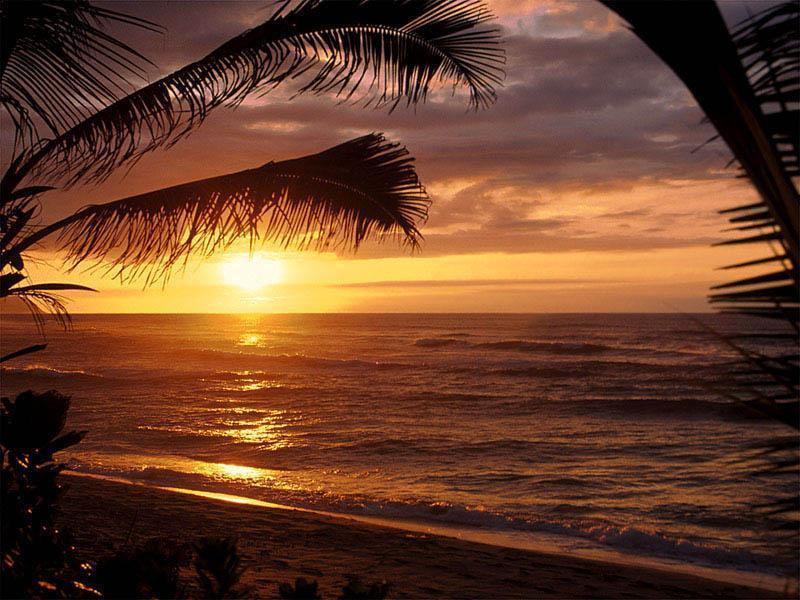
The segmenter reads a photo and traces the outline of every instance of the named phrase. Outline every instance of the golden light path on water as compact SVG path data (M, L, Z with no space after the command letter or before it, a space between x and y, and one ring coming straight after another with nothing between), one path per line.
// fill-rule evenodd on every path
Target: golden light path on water
M238 407L223 407L208 409L216 413L222 413L223 419L205 427L182 425L142 425L137 428L141 430L157 431L174 433L183 435L232 438L236 442L259 444L262 449L269 449L273 450L291 445L288 439L282 432L290 423L300 417L290 417L286 410L272 409L253 409ZM241 389L261 389L268 386L255 383ZM255 411L259 415L253 418L246 417Z
M162 470L188 474L199 474L218 482L254 481L259 480L268 483L272 487L280 487L284 489L294 489L284 478L281 471L227 463L208 462L184 457L172 456L145 456L129 454L107 454L100 452L75 452L72 457L77 459L89 468L110 465L121 471L133 471Z

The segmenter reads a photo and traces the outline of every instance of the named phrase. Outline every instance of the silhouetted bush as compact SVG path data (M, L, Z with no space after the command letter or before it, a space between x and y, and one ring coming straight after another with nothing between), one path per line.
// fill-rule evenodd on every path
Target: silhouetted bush
M294 586L289 583L284 583L280 584L278 590L281 598L285 600L321 600L321 596L318 592L318 582L314 580L309 581L301 577L296 579Z
M73 431L62 434L71 398L52 391L41 393L26 391L14 399L2 398L0 412L0 450L2 454L2 470L0 480L0 499L2 503L2 570L0 577L3 597L97 597L97 592L83 583L88 575L88 566L80 564L67 537L55 524L56 508L65 488L56 478L65 465L56 462L53 454L79 442L86 433Z
M112 556L99 561L96 569L95 578L97 587L106 598L154 598L169 599L185 597L185 586L181 584L179 571L181 564L186 562L188 551L187 546L174 540L155 538L144 543L140 548L124 549Z
M355 575L346 575L347 583L342 589L340 600L384 600L388 595L391 584L385 581L379 582L374 582L368 586L364 584L359 576Z
M342 589L342 593L339 597L340 600L383 600L387 597L392 585L386 581L374 582L367 586L358 575L346 575L347 584ZM318 582L300 577L296 579L295 584L283 583L279 585L279 593L281 598L285 600L321 600L322 596L318 591Z
M227 598L244 598L250 590L239 585L240 579L245 570L241 563L241 558L238 553L237 542L234 538L213 538L203 537L194 545L195 555L194 566L204 597L216 599Z

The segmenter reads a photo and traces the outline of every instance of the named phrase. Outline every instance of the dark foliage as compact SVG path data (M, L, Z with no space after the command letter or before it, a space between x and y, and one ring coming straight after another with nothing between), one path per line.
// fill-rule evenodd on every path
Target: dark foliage
M504 57L497 30L480 27L492 17L481 0L302 0L289 8L287 3L265 22L233 38L203 58L108 105L56 137L33 147L9 173L9 182L18 181L32 171L73 182L105 178L118 167L164 144L171 144L201 123L213 109L224 104L237 105L251 92L265 93L280 83L298 78L303 82L299 91L351 98L362 86L367 86L366 96L379 104L416 103L424 100L433 81L447 81L468 87L473 105L485 106L495 99L494 87L501 82Z
M318 582L315 580L307 580L304 578L300 577L295 580L294 586L290 583L281 583L278 587L278 591L281 598L285 600L321 600L321 596L318 591Z
M194 254L208 256L227 247L242 236L249 237L251 246L259 239L302 249L340 247L357 249L365 238L381 239L395 237L413 247L417 246L421 237L417 224L426 219L429 202L413 167L413 160L405 149L387 141L380 134L369 134L314 155L171 187L100 205L90 206L28 238L11 251L16 253L53 231L61 231L62 244L73 267L92 259L104 258L108 269L116 268L115 275L133 278L146 273L148 283L167 277L177 262Z
M110 557L100 560L97 565L94 582L105 598L158 598L169 599L185 597L184 589L180 583L179 570L181 563L186 561L187 553L185 546L173 540L157 539L148 540L142 547L122 550Z
M158 31L152 23L81 0L2 0L3 52L0 105L16 124L17 142L0 185L0 297L14 296L26 304L40 328L45 314L51 314L66 328L70 323L62 291L88 289L64 283L25 284L27 252L52 234L62 234L73 267L87 258L107 260L113 273L146 274L148 283L164 279L174 264L196 250L205 255L226 247L240 236L261 237L283 246L356 249L365 238L398 237L414 248L420 240L418 228L427 215L427 200L406 151L376 135L366 136L312 156L194 182L89 207L72 216L42 227L39 218L41 198L59 181L74 184L102 180L124 164L130 167L145 153L172 144L199 126L213 109L223 105L236 106L251 93L264 93L288 80L298 82L300 93L326 94L345 100L359 96L376 105L422 102L435 82L446 82L468 89L474 107L489 105L502 78L504 58L497 30L485 25L492 17L481 0L302 0L278 3L274 14L259 25L236 36L206 56L135 91L132 84L144 74L148 61L104 30L110 22Z
M384 600L388 595L392 585L385 581L375 582L369 585L364 584L360 577L356 575L346 575L347 583L342 589L340 600Z
M386 581L374 582L368 585L364 583L361 577L357 575L345 575L346 583L342 588L340 600L384 600L388 595L392 585ZM321 600L322 597L318 590L318 582L300 577L296 579L294 586L290 583L281 583L278 588L280 597L285 600Z
M28 0L4 0L0 6L0 78L0 100L17 125L17 142L30 144L37 137L33 118L41 121L50 135L57 136L95 113L105 105L133 91L130 79L143 81L148 61L133 49L106 33L103 25L116 22L156 30L153 24L115 11L91 5L87 0L32 1Z
M64 466L55 461L54 454L79 442L86 432L63 432L70 399L54 391L39 394L27 390L14 400L3 398L0 410L0 451L2 455L2 477L0 481L0 498L2 502L2 572L0 579L3 597L15 598L30 597L94 597L98 594L80 581L86 577L86 569L75 560L74 551L67 537L55 523L57 508L65 487L57 478Z
M237 541L233 538L209 538L205 537L194 544L195 557L194 565L203 595L203 597L212 599L233 598L244 598L250 590L241 586L239 582L244 571L237 548Z

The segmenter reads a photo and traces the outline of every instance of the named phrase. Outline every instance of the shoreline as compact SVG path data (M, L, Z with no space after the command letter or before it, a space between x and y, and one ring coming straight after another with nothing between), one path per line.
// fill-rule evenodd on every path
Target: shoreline
M484 531L465 537L463 529L290 507L233 495L160 486L90 474L65 472L69 488L61 507L68 529L76 529L77 546L96 554L108 553L124 541L130 531L137 542L152 536L185 537L188 530L197 535L236 535L250 568L244 581L255 587L259 597L276 597L277 583L301 577L318 578L324 597L336 597L345 573L358 573L371 580L386 580L394 583L392 597L438 596L443 597L638 597L642 598L685 597L780 598L783 585L778 578L756 576L750 579L711 578L700 573L628 561L621 563L581 555L550 552L545 548L501 545ZM282 552L272 549L278 539Z

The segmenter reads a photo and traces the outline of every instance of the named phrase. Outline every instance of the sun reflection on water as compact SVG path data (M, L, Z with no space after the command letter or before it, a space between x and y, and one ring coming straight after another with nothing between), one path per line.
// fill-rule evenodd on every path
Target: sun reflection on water
M254 333L245 333L240 335L237 345L242 346L258 346L262 344L263 338L262 334Z
M241 482L267 484L271 487L292 488L291 484L285 480L284 472L272 469L252 467L238 464L210 462L177 456L143 456L124 453L116 454L97 452L76 452L70 457L69 468L80 465L92 471L97 468L116 470L127 475L136 473L147 474L146 480L158 481L158 471L201 475L211 480L230 483Z
M221 435L235 438L237 442L258 443L273 449L284 447L290 445L280 430L287 426L283 419L286 411L276 410L260 418L252 420L244 419L229 419L224 421L223 425L228 428L220 431Z
M204 474L212 476L215 475L222 475L227 478L252 480L253 479L274 479L274 477L266 474L264 469L232 464L220 463L202 463L208 465L209 469Z

